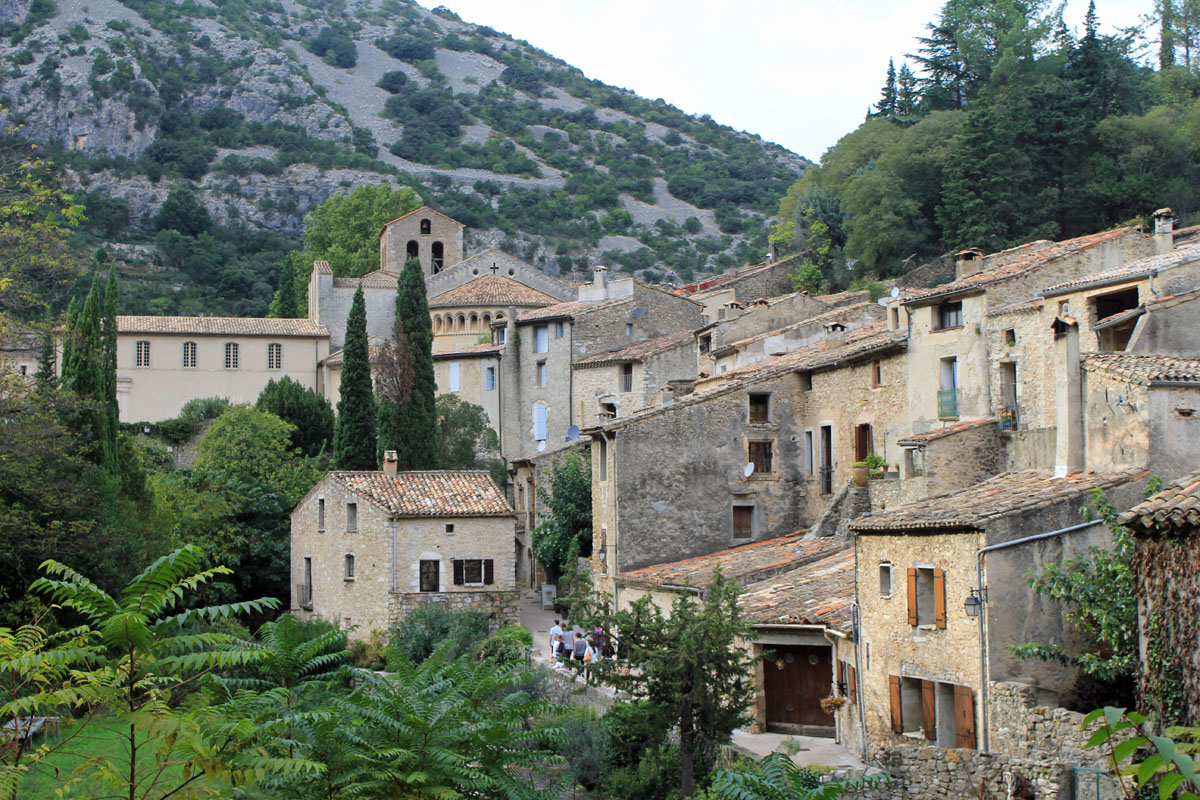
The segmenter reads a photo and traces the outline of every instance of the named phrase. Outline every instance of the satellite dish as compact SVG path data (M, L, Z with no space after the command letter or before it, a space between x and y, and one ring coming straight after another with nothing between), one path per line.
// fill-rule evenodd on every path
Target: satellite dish
M545 440L539 440L537 447L537 452L541 452L545 450L546 444Z
M751 476L755 470L755 466L753 462L748 462L745 466L743 470L743 476L747 477Z
M641 319L645 317L647 312L645 308L637 308L632 312L632 316L636 319Z
M899 287L894 286L891 291L890 294L891 297L894 298L898 297L900 295L900 291Z
M574 425L569 427L566 436L566 441L569 442L574 440L578 438L580 431L578 426Z

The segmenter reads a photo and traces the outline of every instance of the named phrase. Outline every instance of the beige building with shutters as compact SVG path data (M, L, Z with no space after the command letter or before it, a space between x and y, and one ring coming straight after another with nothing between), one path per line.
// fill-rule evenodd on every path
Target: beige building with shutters
M253 403L269 381L287 376L308 389L319 390L317 364L328 355L329 332L309 319L281 319L189 317L117 316L117 392L121 422L156 422L177 416L185 403L199 397L224 397L232 403Z
M478 609L490 614L494 627L515 624L519 617L514 550L514 511L502 491L484 471L437 471L395 472L395 453L385 454L385 471L328 473L292 511L291 556L292 612L314 616L353 630L352 637L361 638L392 628L409 612L423 605L440 604L452 609Z
M1140 493L1147 471L1135 469L1103 474L1076 472L1059 479L1041 471L1006 473L959 491L891 507L854 520L860 615L860 667L857 690L863 696L867 739L873 747L902 743L930 743L942 748L988 749L987 698L990 684L1011 680L1034 686L1047 705L1071 704L1078 674L1058 662L1016 659L1010 647L1031 642L1054 642L1076 653L1081 642L1054 600L1032 593L1026 573L1047 563L1061 564L1093 547L1110 545L1111 537L1101 521L1079 523L1094 487L1104 490L1116 507L1127 507Z

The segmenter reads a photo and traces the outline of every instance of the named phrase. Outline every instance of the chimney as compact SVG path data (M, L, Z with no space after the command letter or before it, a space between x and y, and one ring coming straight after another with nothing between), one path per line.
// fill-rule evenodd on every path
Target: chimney
M1153 213L1154 225L1154 251L1156 255L1169 252L1174 249L1173 234L1174 234L1175 214L1171 208L1161 208Z
M593 287L604 296L607 292L608 278L607 274L608 268L602 265L599 265L593 269Z
M1059 479L1084 467L1083 419L1080 369L1079 330L1076 321L1070 317L1057 317L1052 324L1054 343L1056 422L1056 442L1054 476Z
M384 452L383 465L383 473L389 475L396 475L398 468L398 458L397 451L393 450L389 450Z
M826 331L825 350L833 350L845 345L845 336L846 326L840 322L834 322L824 326Z
M983 264L983 252L976 248L970 248L956 253L956 279L963 279L979 272Z

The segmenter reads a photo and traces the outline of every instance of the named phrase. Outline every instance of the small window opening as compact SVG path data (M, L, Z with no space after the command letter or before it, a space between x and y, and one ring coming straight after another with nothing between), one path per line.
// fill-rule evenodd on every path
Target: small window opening
M318 513L317 527L318 531L325 531L325 501L323 497L318 500L318 505L317 509Z
M349 532L354 532L358 530L357 519L357 503L346 503L346 530Z
M345 580L353 580L355 577L355 557L351 554L346 554L345 557L344 568L345 572L344 576Z
M769 422L769 394L749 394L749 422L760 424Z
M889 563L881 563L879 566L879 595L885 597L892 595L892 565Z
M421 560L419 563L419 590L422 592L438 592L440 588L439 583L440 562L437 560Z
M624 393L632 392L633 388L633 363L626 363L621 366L620 385L620 391Z
M754 470L753 474L768 474L772 472L773 446L773 442L769 441L751 441L748 446L748 460L754 464Z
M941 304L937 308L938 329L945 329L958 327L962 327L962 304L959 300L958 302L950 302Z
M807 370L800 373L801 388L805 391L811 391L813 388L813 376L811 370Z
M420 222L420 234L425 235L431 235L431 221L428 219L422 219Z
M1006 345L1011 346L1016 345L1016 334L1014 328L1010 328L1004 330L1004 341Z

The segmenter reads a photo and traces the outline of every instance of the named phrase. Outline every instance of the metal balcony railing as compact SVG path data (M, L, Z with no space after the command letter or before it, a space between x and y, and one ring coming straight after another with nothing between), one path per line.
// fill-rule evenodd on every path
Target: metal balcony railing
M311 584L305 584L301 583L296 585L296 603L297 607L305 609L311 609L313 604L312 597L312 588Z
M620 377L620 391L624 393L632 392L633 388L633 378L632 374L622 374Z
M957 389L944 389L938 391L938 419L953 419L958 417Z

